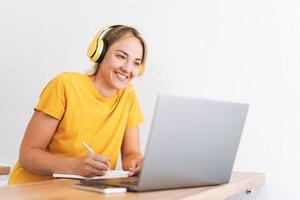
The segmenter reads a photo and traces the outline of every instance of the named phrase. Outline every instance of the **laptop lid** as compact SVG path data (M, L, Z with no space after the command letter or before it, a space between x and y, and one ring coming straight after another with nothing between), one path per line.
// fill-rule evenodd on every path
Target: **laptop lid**
M204 99L166 95L159 95L157 99L155 110L153 117L144 160L143 168L139 176L138 184L127 185L121 179L119 184L117 180L85 180L84 184L100 184L127 186L130 190L139 191L157 190L166 189L214 185L226 183L229 181L241 136L249 105L245 104Z
M144 164L136 190L140 191L162 189L213 185L226 183L229 181L245 121L249 105L245 104L204 99L163 95L159 95L157 101L151 129L146 150Z

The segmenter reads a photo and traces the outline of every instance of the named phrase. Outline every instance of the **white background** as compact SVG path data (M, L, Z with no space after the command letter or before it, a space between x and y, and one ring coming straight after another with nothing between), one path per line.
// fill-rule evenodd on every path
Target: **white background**
M47 82L56 75L64 71L85 72L91 65L86 55L86 49L91 39L99 28L105 25L116 24L126 24L134 26L142 33L148 42L149 50L149 59L145 75L138 79L135 83L146 122L141 128L142 148L145 148L156 95L159 92L250 103L250 107L234 169L236 171L245 171L264 172L267 176L266 185L261 188L252 196L239 195L233 199L270 199L275 200L300 198L299 189L300 149L299 145L300 103L299 77L300 51L300 2L289 0L213 0L209 1L199 0L182 1L178 0L163 0L141 1L137 0L109 1L87 1L40 0L14 1L0 1L0 130L1 134L0 145L0 164L12 166L17 159L19 146L25 129L41 91Z

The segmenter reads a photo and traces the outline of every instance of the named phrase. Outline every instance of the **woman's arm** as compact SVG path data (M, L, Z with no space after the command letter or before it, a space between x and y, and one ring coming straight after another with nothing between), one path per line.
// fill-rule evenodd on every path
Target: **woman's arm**
M54 173L69 173L76 174L84 176L89 176L104 175L108 169L108 160L104 157L99 155L93 154L89 154L84 157L63 157L57 156L47 152L47 147L55 133L55 132L60 121L54 118L49 115L42 113L44 112L35 111L29 123L24 136L21 146L19 156L19 160L22 167L31 172L36 174L43 175L51 175Z
M130 175L134 175L140 172L143 162L143 157L141 153L140 147L139 128L137 125L136 127L132 128L127 128L125 131L124 137L122 143L121 151L122 159L122 166L124 170L128 170L130 171Z

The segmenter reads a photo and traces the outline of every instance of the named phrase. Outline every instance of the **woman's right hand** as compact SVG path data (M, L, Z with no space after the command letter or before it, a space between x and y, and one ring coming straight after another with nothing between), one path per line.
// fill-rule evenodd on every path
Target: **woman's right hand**
M76 158L75 159L75 164L73 167L74 174L77 174L86 177L101 176L105 175L108 170L110 170L110 165L109 163L110 159L104 156L99 155L92 153L89 154L84 157Z

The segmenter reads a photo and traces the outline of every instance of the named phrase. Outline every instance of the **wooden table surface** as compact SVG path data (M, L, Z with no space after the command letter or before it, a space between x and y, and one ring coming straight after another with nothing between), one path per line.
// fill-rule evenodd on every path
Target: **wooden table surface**
M201 200L225 199L231 196L245 191L252 188L263 185L265 182L265 175L261 173L234 172L231 177L230 183L218 186L201 187L182 189L166 190L150 192L129 192L118 194L103 194L95 192L91 192L72 188L72 185L79 182L78 180L59 179L39 182L17 185L0 186L0 199L7 200L13 199L14 200L77 200L81 199L94 200L104 199L119 200L123 199L130 200L136 200L145 199L158 200L162 199L173 200L177 199L192 200L196 199Z

